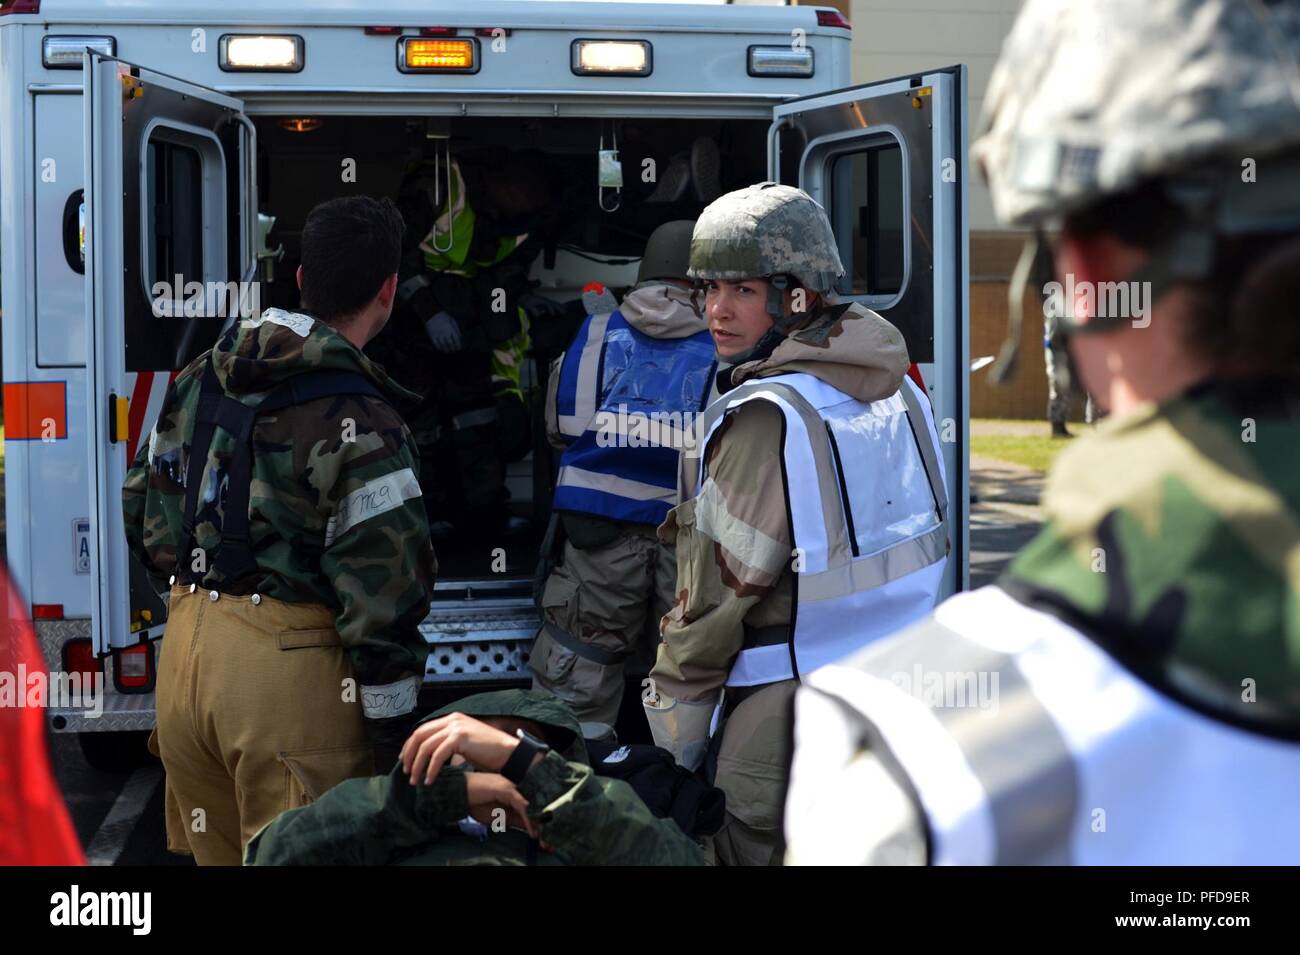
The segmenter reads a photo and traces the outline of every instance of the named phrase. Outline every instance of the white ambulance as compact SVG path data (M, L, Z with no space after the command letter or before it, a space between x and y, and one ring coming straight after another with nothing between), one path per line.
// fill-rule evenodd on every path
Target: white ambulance
M239 0L182 4L160 0L0 0L0 284L2 288L6 544L9 573L27 602L51 670L104 673L103 716L57 705L48 711L54 731L78 733L91 762L107 766L140 750L139 735L154 723L153 679L166 610L125 548L119 488L139 444L149 434L171 376L216 339L222 318L155 313L151 292L157 280L260 281L260 304L293 306L298 230L312 205L339 194L397 195L410 138L424 136L441 160L527 147L553 156L582 186L573 241L539 255L532 272L544 295L568 301L593 279L615 288L631 285L640 243L659 222L697 215L707 198L684 182L664 188L662 178L704 139L720 159L719 180L727 189L770 178L801 185L830 211L848 272L837 291L881 312L902 329L932 398L943 438L953 534L947 591L964 587L967 564L967 352L966 73L956 66L850 87L850 26L838 11L808 7L422 0ZM484 570L439 582L438 600L423 628L430 647L427 681L433 688L521 681L537 622L526 579ZM530 507L526 474L515 491L515 507Z

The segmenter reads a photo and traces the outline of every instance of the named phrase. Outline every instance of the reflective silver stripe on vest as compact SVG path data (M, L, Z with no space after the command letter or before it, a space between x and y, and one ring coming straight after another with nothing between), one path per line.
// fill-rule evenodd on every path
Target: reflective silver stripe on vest
M595 414L599 397L598 373L607 327L613 312L593 315L588 326L587 336L580 355L574 398L574 415L557 415L558 430L565 436L576 438L583 434Z
M899 392L907 406L907 412L938 508L942 520L946 523L948 516L948 499L935 449L930 440L926 416L921 406L917 391L912 389L910 380L906 378Z
M706 450L704 444L715 424L728 410L728 396L724 395L713 399L703 412L696 417L694 440L684 448L679 460L679 499L684 501L695 497L698 492L701 482L702 461Z
M606 410L594 413L589 429L597 433L597 442L608 442L607 446L630 447L663 447L679 451L688 447L693 438L689 423L694 416L691 412L663 413L663 418L652 418L644 412L634 412ZM683 426L678 427L674 420Z
M561 466L555 485L587 489L639 501L662 501L671 505L677 503L674 490L614 475L590 471L569 465Z
M901 542L878 554L856 559L850 562L819 573L804 573L799 575L799 598L801 602L831 599L882 586L930 565L946 556L948 539L946 524L942 524L915 538Z
M811 451L816 463L828 551L840 560L847 560L851 552L838 484L838 471L830 451L823 419L799 392L775 378L753 379L730 391L715 402L700 416L700 427L694 449L699 454L692 454L689 448L683 455L683 461L689 462L683 468L683 501L697 495L701 481L702 461L705 450L700 444L708 438L716 422L728 411L735 400L755 391L769 391L779 396L798 412L810 436ZM832 519L837 515L841 518L838 522Z
M764 379L762 388L778 394L798 412L804 423L816 468L827 551L826 557L828 568L852 560L852 550L845 511L848 503L842 500L839 481L840 471L832 452L824 419L802 394L793 387L772 379ZM801 591L804 579L809 575L800 573L799 586Z
M1080 805L1080 782L1070 749L1052 717L1034 694L1012 658L969 639L929 617L892 639L875 645L839 665L861 670L889 683L898 675L910 675L918 665L925 673L944 676L989 674L989 684L996 673L996 713L980 713L968 706L944 706L916 693L958 746L987 797L995 829L997 865L1070 864L1071 833Z

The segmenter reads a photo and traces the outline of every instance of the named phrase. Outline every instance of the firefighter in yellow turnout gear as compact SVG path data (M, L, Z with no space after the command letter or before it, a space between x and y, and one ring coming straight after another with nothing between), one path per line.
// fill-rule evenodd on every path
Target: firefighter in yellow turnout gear
M464 180L458 163L450 161L446 181L450 198L439 206L439 214L430 230L419 243L422 265L411 278L415 284L407 287L414 291L425 284L425 272L459 276L471 280L491 270L511 256L528 237L527 233L494 235L496 230L478 230L487 233L487 241L475 246L477 215L467 201ZM520 384L520 370L529 345L527 313L521 305L514 308L520 330L511 338L493 348L491 366L493 387L497 394L510 394L522 401L524 397ZM444 190L438 190L438 168L426 162L420 164L408 182L428 197L432 189L434 204ZM505 312L505 300L494 304L493 312ZM443 321L438 329L451 327ZM431 331L430 338L438 345Z
M529 348L528 309L550 304L528 294L527 270L540 245L534 230L549 204L549 187L542 166L520 156L480 167L450 159L420 161L408 173L398 202L408 227L394 328L373 350L400 380L421 393L424 402L407 416L433 480L429 501L431 519L451 522L468 537L521 529L506 508L505 465L528 451L530 416L520 374Z

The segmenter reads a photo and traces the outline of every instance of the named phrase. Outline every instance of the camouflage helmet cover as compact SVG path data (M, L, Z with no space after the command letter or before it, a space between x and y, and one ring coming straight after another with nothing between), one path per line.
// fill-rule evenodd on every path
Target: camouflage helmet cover
M765 181L723 195L705 208L695 226L691 241L689 278L704 280L717 279L732 281L786 274L794 276L806 289L821 293L829 291L844 272L831 226L824 209L801 189Z
M1010 226L1033 227L1154 178L1162 178L1218 159L1238 168L1246 161L1300 146L1300 4L1264 3L1254 0L1098 0L1088 3L1028 0L1006 41L989 83L981 136L972 148L973 157L989 183L997 215Z

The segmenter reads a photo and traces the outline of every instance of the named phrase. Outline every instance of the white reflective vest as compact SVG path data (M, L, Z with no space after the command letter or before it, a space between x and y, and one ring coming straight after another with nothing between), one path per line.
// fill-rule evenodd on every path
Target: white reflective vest
M750 633L729 674L727 686L756 686L792 678L838 659L930 613L937 601L948 550L947 498L938 442L927 398L909 378L893 396L873 402L860 402L810 374L798 373L751 380L729 391L705 410L698 447L703 452L726 414L750 401L769 401L781 411L784 423L781 441L788 517L793 539L793 598L791 626ZM686 465L697 469L696 489L706 487L705 453Z
M796 706L795 749L785 825L792 844L822 847L804 858L827 863L832 855L873 856L871 846L844 846L843 833L818 832L817 794L834 789L842 800L889 803L882 775L862 771L865 751L894 774L892 787L913 799L929 835L932 864L1234 865L1300 863L1300 815L1294 804L1300 785L1300 739L1269 735L1183 704L1139 678L1086 636L1053 615L1026 606L992 585L945 601L932 617L847 659L809 675L800 693L833 705Z

